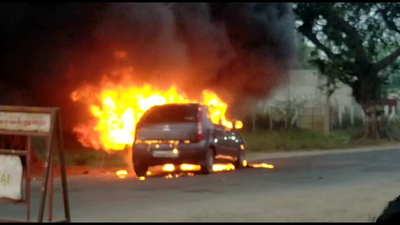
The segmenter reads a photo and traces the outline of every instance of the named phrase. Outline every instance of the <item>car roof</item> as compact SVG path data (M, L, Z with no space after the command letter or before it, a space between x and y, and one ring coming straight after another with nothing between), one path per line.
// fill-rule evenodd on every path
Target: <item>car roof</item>
M168 104L158 105L153 106L153 107L157 107L172 106L200 106L203 104L197 103L166 103Z

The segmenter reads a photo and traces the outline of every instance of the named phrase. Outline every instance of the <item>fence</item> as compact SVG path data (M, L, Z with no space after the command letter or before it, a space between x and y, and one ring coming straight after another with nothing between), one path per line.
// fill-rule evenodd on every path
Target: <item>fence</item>
M297 100L291 100L293 101L277 102L274 104L259 104L254 111L251 121L251 126L254 131L258 128L275 130L276 129L288 129L298 127L322 131L324 126L325 106L323 102L316 100L305 100L301 101ZM340 105L335 102L331 103L329 115L331 129L340 128L345 128L355 126L362 126L366 121L366 117L362 109L358 104L348 105ZM392 118L396 116L398 112L397 106L392 103L384 105L384 112L387 117Z

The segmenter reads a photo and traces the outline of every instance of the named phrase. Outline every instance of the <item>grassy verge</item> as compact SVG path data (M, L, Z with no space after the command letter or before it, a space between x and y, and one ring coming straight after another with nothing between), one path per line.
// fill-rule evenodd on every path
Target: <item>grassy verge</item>
M246 142L247 148L249 151L258 152L275 152L284 151L307 150L321 150L328 149L349 148L374 145L380 144L381 142L373 140L360 140L359 137L360 130L336 130L332 131L330 137L325 137L322 133L309 130L297 129L296 130L278 131L260 130L256 132L248 132L242 131L241 133ZM110 154L100 150L96 151L91 149L81 148L83 149L66 150L66 164L71 165L97 167L101 167L105 168L110 167L121 167L125 166L124 157L125 151L116 151ZM43 161L45 158L45 153L44 151L46 142L42 139L34 139L33 144L38 155ZM58 155L55 155L55 161L58 165Z
M337 130L331 131L330 137L325 137L322 133L310 130L296 129L297 130L277 131L270 131L266 130L254 132L241 132L246 142L247 148L248 150L256 152L270 152L283 151L306 150L314 150L318 149L321 150L328 149L349 148L362 146L375 145L380 143L379 141L371 140L359 140L359 130Z
M96 150L84 148L80 149L73 149L75 150L66 149L65 154L65 161L67 166L74 165L78 166L101 167L105 168L110 167L121 167L125 166L124 157L125 151L116 151L111 153L107 153L101 150ZM36 138L32 141L35 150L39 158L44 161L46 157L45 154L45 149L46 143L45 139ZM55 161L54 161L56 165L59 165L59 155L56 153L54 157Z

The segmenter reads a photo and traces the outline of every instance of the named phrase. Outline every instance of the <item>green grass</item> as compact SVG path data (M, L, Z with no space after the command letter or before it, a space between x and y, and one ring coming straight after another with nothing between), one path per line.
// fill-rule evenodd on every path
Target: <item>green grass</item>
M79 153L75 152L75 153L66 152L65 159L67 165L87 166L94 167L101 167L105 168L110 167L121 167L125 165L124 161L123 152L118 152L112 153L110 154L100 150L101 151L93 150L87 150ZM56 155L57 160L58 159L58 155ZM58 165L58 160L56 162Z
M68 149L65 150L65 159L66 165L86 166L95 167L105 167L103 168L112 167L121 167L125 166L124 157L125 151L116 151L111 153L107 153L101 150L96 150L84 148L80 149L76 149L72 150ZM41 138L36 138L32 141L35 150L39 158L44 161L46 157L45 154L46 140ZM56 153L54 157L55 161L53 162L57 165L59 165L59 155Z
M251 151L258 152L290 151L299 150L317 150L345 148L378 144L378 141L370 140L359 140L359 130L335 130L331 132L329 137L325 137L322 133L310 130L302 129L295 129L297 130L271 131L266 130L254 132L242 132L242 135L246 141L247 149Z
M348 148L379 144L379 142L372 140L360 140L360 131L355 129L351 130L337 130L331 131L330 137L325 137L322 133L303 129L296 129L294 130L277 131L261 130L254 132L241 132L246 142L247 149L250 151L259 152L271 152L303 150L318 150L331 149ZM110 167L121 167L126 166L124 160L125 151L116 151L110 154L100 150L95 150L84 148L79 149L66 149L65 160L67 165L71 165L97 167L101 167L105 168ZM44 150L46 145L45 139L34 139L33 144L38 156L43 160L45 159L45 154ZM59 164L59 159L57 153L55 156L55 164Z

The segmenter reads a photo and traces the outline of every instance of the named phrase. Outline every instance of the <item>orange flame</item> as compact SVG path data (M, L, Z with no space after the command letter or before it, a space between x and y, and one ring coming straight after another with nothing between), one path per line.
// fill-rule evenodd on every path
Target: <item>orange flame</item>
M129 173L125 170L120 170L116 172L116 174L119 178L124 179L122 178L126 178L126 177L128 174Z
M235 166L232 164L214 164L213 167L213 171L215 172L219 172L226 171L235 170Z
M163 171L167 172L171 172L175 170L175 166L171 164L165 164L162 169Z
M235 166L232 164L214 164L213 167L213 171L215 172L219 172L226 171L235 170ZM192 172L201 170L200 169L200 165L186 164L181 164L180 166L180 170L183 171L192 171ZM176 170L175 166L172 164L164 164L162 170L165 172L172 172Z
M273 165L265 163L260 163L262 164L251 164L251 167L256 168L260 168L273 169L274 167Z
M74 101L82 102L87 106L95 120L77 126L73 129L77 136L78 140L83 146L96 149L111 150L123 150L127 145L131 147L134 137L135 126L145 111L153 106L171 103L201 103L209 106L210 113L210 117L213 123L220 123L228 127L232 127L232 122L228 121L225 115L228 106L213 92L206 90L202 91L202 99L199 101L190 99L183 93L179 92L177 88L173 86L166 90L157 89L148 84L141 86L135 85L130 79L133 72L132 68L117 71L123 78L120 84L116 84L108 80L104 76L102 84L98 87L86 85L72 92L70 97ZM124 53L118 53L117 57L124 57Z

